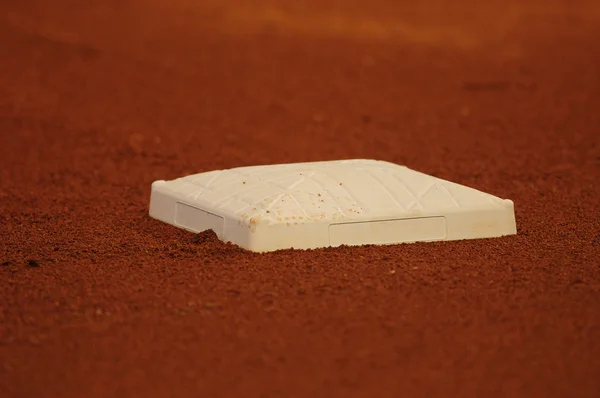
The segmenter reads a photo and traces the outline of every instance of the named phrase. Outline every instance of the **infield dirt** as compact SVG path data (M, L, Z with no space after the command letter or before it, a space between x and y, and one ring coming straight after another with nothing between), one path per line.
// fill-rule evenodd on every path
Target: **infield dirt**
M600 210L600 7L580 2L463 2L462 7L442 1L429 2L427 7L388 0L333 2L142 0L70 2L0 1L0 397L411 397L424 396L600 397ZM343 158L384 159L515 201L518 230L517 236L486 240L252 254L217 240L212 233L193 235L148 218L150 182L210 170L240 166Z

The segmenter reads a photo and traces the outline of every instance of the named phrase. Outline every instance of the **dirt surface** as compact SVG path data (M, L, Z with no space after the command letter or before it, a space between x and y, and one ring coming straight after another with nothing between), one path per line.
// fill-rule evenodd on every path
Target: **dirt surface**
M435 0L426 7L379 0L338 2L158 1L0 1L0 397L392 397L405 396L600 397L600 29L600 9L582 3L538 2L453 3ZM351 158L383 159L515 200L519 235L489 240L252 254L220 242L209 233L194 236L148 218L150 182L209 170L255 164Z

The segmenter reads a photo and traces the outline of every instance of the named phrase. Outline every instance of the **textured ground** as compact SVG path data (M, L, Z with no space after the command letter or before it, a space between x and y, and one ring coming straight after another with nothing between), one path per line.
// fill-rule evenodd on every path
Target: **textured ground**
M600 9L582 3L536 2L465 2L463 8L443 1L428 2L428 7L383 0L335 2L229 1L0 1L0 397L374 397L423 396L600 397L600 87ZM515 200L519 235L493 240L253 254L219 242L210 234L194 236L148 218L150 182L213 169L255 164L349 158L381 158Z

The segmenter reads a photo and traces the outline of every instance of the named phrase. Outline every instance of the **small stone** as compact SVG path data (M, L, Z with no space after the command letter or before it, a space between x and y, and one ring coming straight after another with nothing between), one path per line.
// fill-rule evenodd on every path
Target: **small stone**
M28 266L31 267L35 268L40 266L39 262L37 260L33 259L29 259L28 262Z

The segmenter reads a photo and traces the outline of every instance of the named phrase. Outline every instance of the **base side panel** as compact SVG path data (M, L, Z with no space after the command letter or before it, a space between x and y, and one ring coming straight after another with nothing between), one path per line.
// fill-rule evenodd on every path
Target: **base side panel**
M446 237L446 222L445 217L424 217L420 218L412 218L363 222L332 224L329 228L330 246L351 245L389 244L423 241L431 241L444 240Z
M446 215L448 235L446 240L478 239L483 238L494 238L509 235L513 235L517 233L516 222L512 203L507 202L507 206L503 208L484 209L461 213L454 213Z
M177 199L174 197L166 190L162 186L163 182L156 182L152 184L150 200L149 213L150 217L164 222L169 224L174 225L176 208Z
M251 226L248 230L248 244L247 249L258 252L266 252L287 249L300 249L304 250L309 249L323 248L329 246L329 235L328 231L329 223L317 222L312 223L298 224L289 223L277 224L260 224L255 226Z
M175 216L174 225L197 233L209 230L213 230L219 239L223 239L224 235L224 218L206 211L177 201Z

